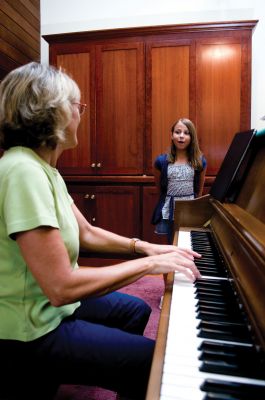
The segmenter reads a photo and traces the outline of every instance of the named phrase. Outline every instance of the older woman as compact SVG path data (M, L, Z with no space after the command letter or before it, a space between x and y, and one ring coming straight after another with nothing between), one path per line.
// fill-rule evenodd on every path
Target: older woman
M0 398L11 399L52 399L60 383L70 383L101 386L118 392L133 399L144 400L155 342L142 336L150 313L150 307L139 299L114 291L133 282L147 274L158 274L176 271L184 273L188 279L193 280L200 276L193 260L200 254L168 245L162 246L120 236L89 224L77 208L67 191L64 181L56 168L57 161L62 152L77 145L77 130L85 105L80 103L80 92L76 83L65 73L52 67L32 62L9 73L0 84L0 147L5 150L0 162L0 335L1 373ZM136 252L144 256L118 264L99 268L93 267L78 267L77 262L80 245L89 251L125 253Z

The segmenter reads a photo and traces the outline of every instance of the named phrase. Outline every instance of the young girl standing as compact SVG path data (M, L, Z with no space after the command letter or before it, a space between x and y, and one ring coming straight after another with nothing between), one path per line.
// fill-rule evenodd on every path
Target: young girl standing
M154 165L154 175L156 184L159 189L159 200L154 210L151 222L156 226L155 233L160 234L166 234L168 243L172 245L174 233L174 217L175 201L180 200L190 200L202 196L207 163L199 147L196 129L192 121L186 118L181 118L174 123L171 129L171 146L168 153L159 155L156 159ZM162 308L163 296L161 296L159 308ZM164 274L164 281L166 286L167 274Z
M188 118L181 118L174 123L171 129L171 146L170 151L166 154L162 154L157 157L154 164L154 171L155 181L160 193L158 202L153 213L152 220L152 224L156 225L156 234L166 234L170 244L172 244L173 238L174 214L175 201L180 200L188 200L193 199L202 195L203 188L206 170L206 160L199 147L195 125Z

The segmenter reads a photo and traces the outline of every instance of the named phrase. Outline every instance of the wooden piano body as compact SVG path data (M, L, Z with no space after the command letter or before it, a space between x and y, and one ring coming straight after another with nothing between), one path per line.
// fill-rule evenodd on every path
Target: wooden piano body
M229 269L239 295L246 311L255 343L265 355L265 131L257 132L252 142L244 168L246 172L241 178L241 186L232 204L228 201L221 202L209 195L189 201L178 201L174 216L175 228L175 234L174 243L178 243L178 235L180 230L210 230L214 236ZM163 368L164 356L166 347L171 304L171 299L174 277L171 273L168 278L159 325L156 345L147 393L146 400L159 400Z

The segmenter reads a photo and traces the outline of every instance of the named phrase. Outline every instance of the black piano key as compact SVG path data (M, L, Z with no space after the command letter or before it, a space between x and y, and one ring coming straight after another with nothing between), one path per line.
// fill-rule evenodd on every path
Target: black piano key
M264 379L264 367L258 357L253 353L252 357L246 358L235 353L224 353L204 351L199 355L199 360L203 362L200 368L201 371L222 374L240 376L256 379Z
M210 279L199 279L195 281L196 285L217 285L221 287L231 287L231 283L227 280L221 279L214 279L208 278Z
M218 277L225 277L225 273L222 271L212 272L214 271L207 270L207 268L204 268L198 267L199 273L200 271L201 276L205 276Z
M223 313L227 313L227 314L236 316L241 314L239 308L234 306L235 307L230 307L226 304L223 305L219 303L214 302L214 304L211 304L211 302L202 300L202 301L197 302L196 306L195 307L197 311L208 312L214 312L219 313L217 312Z
M204 292L201 292L201 295L194 294L196 295L194 297L199 300L198 301L196 305L211 305L209 304L215 305L215 303L221 304L228 309L232 308L234 310L238 310L238 312L242 312L239 305L236 300L237 299L229 297L223 296L216 296L218 295L212 296Z
M195 287L196 290L213 290L220 291L224 293L231 292L228 287L222 286L221 285L217 283L218 284L214 284L207 282L202 282L202 280L200 281L198 281L198 283ZM215 268L209 267L211 268L209 269L217 269ZM215 280L217 280L216 278Z
M225 297L223 296L213 296L209 294L205 293L203 293L199 295L194 295L195 299L199 299L199 301L203 300L208 301L210 301L214 303L225 304L227 304L227 301Z
M197 279L194 283L195 287L198 288L214 288L225 289L229 287L230 287L230 283L229 283L225 280L213 279L209 279L203 278L205 279Z
M211 256L210 255L208 256L204 255L203 251L201 251L202 256L203 257L199 259L195 259L195 263L199 265L211 265L215 266L219 268L223 268L223 266L219 259ZM195 251L199 252L199 249Z
M245 315L244 314L237 303L235 301L231 302L230 303L225 300L227 299L217 299L210 299L203 298L205 299L199 299L196 304L195 307L197 308L201 308L203 311L203 308L211 307L213 309L217 308L221 309L226 310L231 313L239 313L243 315Z
M230 360L227 356L222 358L216 354L216 359L213 359L205 354L202 357L202 363L199 368L200 371L205 372L237 376L256 379L263 379L264 376L263 371L260 370L260 364L256 365L252 365L245 360L239 360L235 358Z
M211 304L205 305L197 304L195 308L195 310L198 314L198 312L206 313L223 314L229 316L240 314L238 310L231 310L225 305L221 303L217 303L215 302L212 306Z
M250 339L250 333L248 329L245 324L238 322L225 322L219 321L221 322L209 321L200 321L200 322L197 327L197 329L210 329L226 333L226 332L232 335L234 335L238 337L246 338L246 337Z
M207 299L209 300L204 299L200 299L195 305L196 307L202 305L210 306L214 307L215 306L221 308L227 308L227 305L226 301L222 300L213 300Z
M228 314L224 313L205 312L199 312L196 314L196 318L203 321L214 321L227 322L231 322L235 320ZM238 320L239 322L239 319Z
M219 265L215 263L217 262L210 262L206 260L199 260L201 261L195 260L195 265L196 263L197 268L206 268L210 270L211 269L215 270L219 270L222 271L223 269L218 266Z
M211 368L211 372L222 373L248 377L258 379L265 379L265 361L260 352L253 346L235 345L205 341L200 346L198 350L200 351L199 360L213 362L225 362L228 364L219 369L219 365L213 365ZM202 368L209 368L210 364Z
M196 248L202 253L203 257L206 255L213 258L216 258L212 251L211 247L208 245L196 245Z
M245 356L247 356L252 353L257 351L254 345L253 344L249 345L232 344L220 342L215 342L206 340L202 342L198 348L199 351L206 350L215 350L227 352L243 352Z
M258 385L252 384L223 381L216 379L206 379L199 388L205 392L219 393L224 394L236 396L241 400L263 400L265 397L265 384Z
M251 343L250 338L239 334L237 335L236 335L232 332L214 329L207 328L204 328L200 329L197 335L197 336L201 338L212 339L237 342L247 343Z
M196 287L194 292L197 293L199 293L203 291L203 292L208 293L219 294L223 294L225 293L223 289L219 287Z
M218 282L218 283L209 282L209 280L208 280L205 282L202 281L204 280L199 280L195 282L195 289L198 290L218 291L219 291L223 293L230 293L234 295L236 295L235 294L231 286L229 285L225 285Z
M213 257L212 255L208 254L208 255L203 252L202 257L202 258L195 260L199 262L197 263L206 263L206 265L209 261L209 263L213 263L217 265L217 264L221 265L220 264L219 260Z
M242 398L240 397L226 394L218 393L210 393L212 392L208 393L203 397L203 400L241 400Z
M226 301L229 301L231 298L231 296L226 296L222 293L218 292L211 292L203 290L201 290L197 292L196 291L195 298L201 298L220 299L226 299Z

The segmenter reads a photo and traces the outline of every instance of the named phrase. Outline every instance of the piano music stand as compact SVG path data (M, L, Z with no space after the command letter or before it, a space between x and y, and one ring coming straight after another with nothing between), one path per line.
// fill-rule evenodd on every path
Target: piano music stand
M234 202L239 189L243 182L244 178L249 163L250 155L251 157L250 145L255 135L256 131L253 129L250 130L236 133L228 150L211 188L210 195L221 202L225 201L230 202Z

